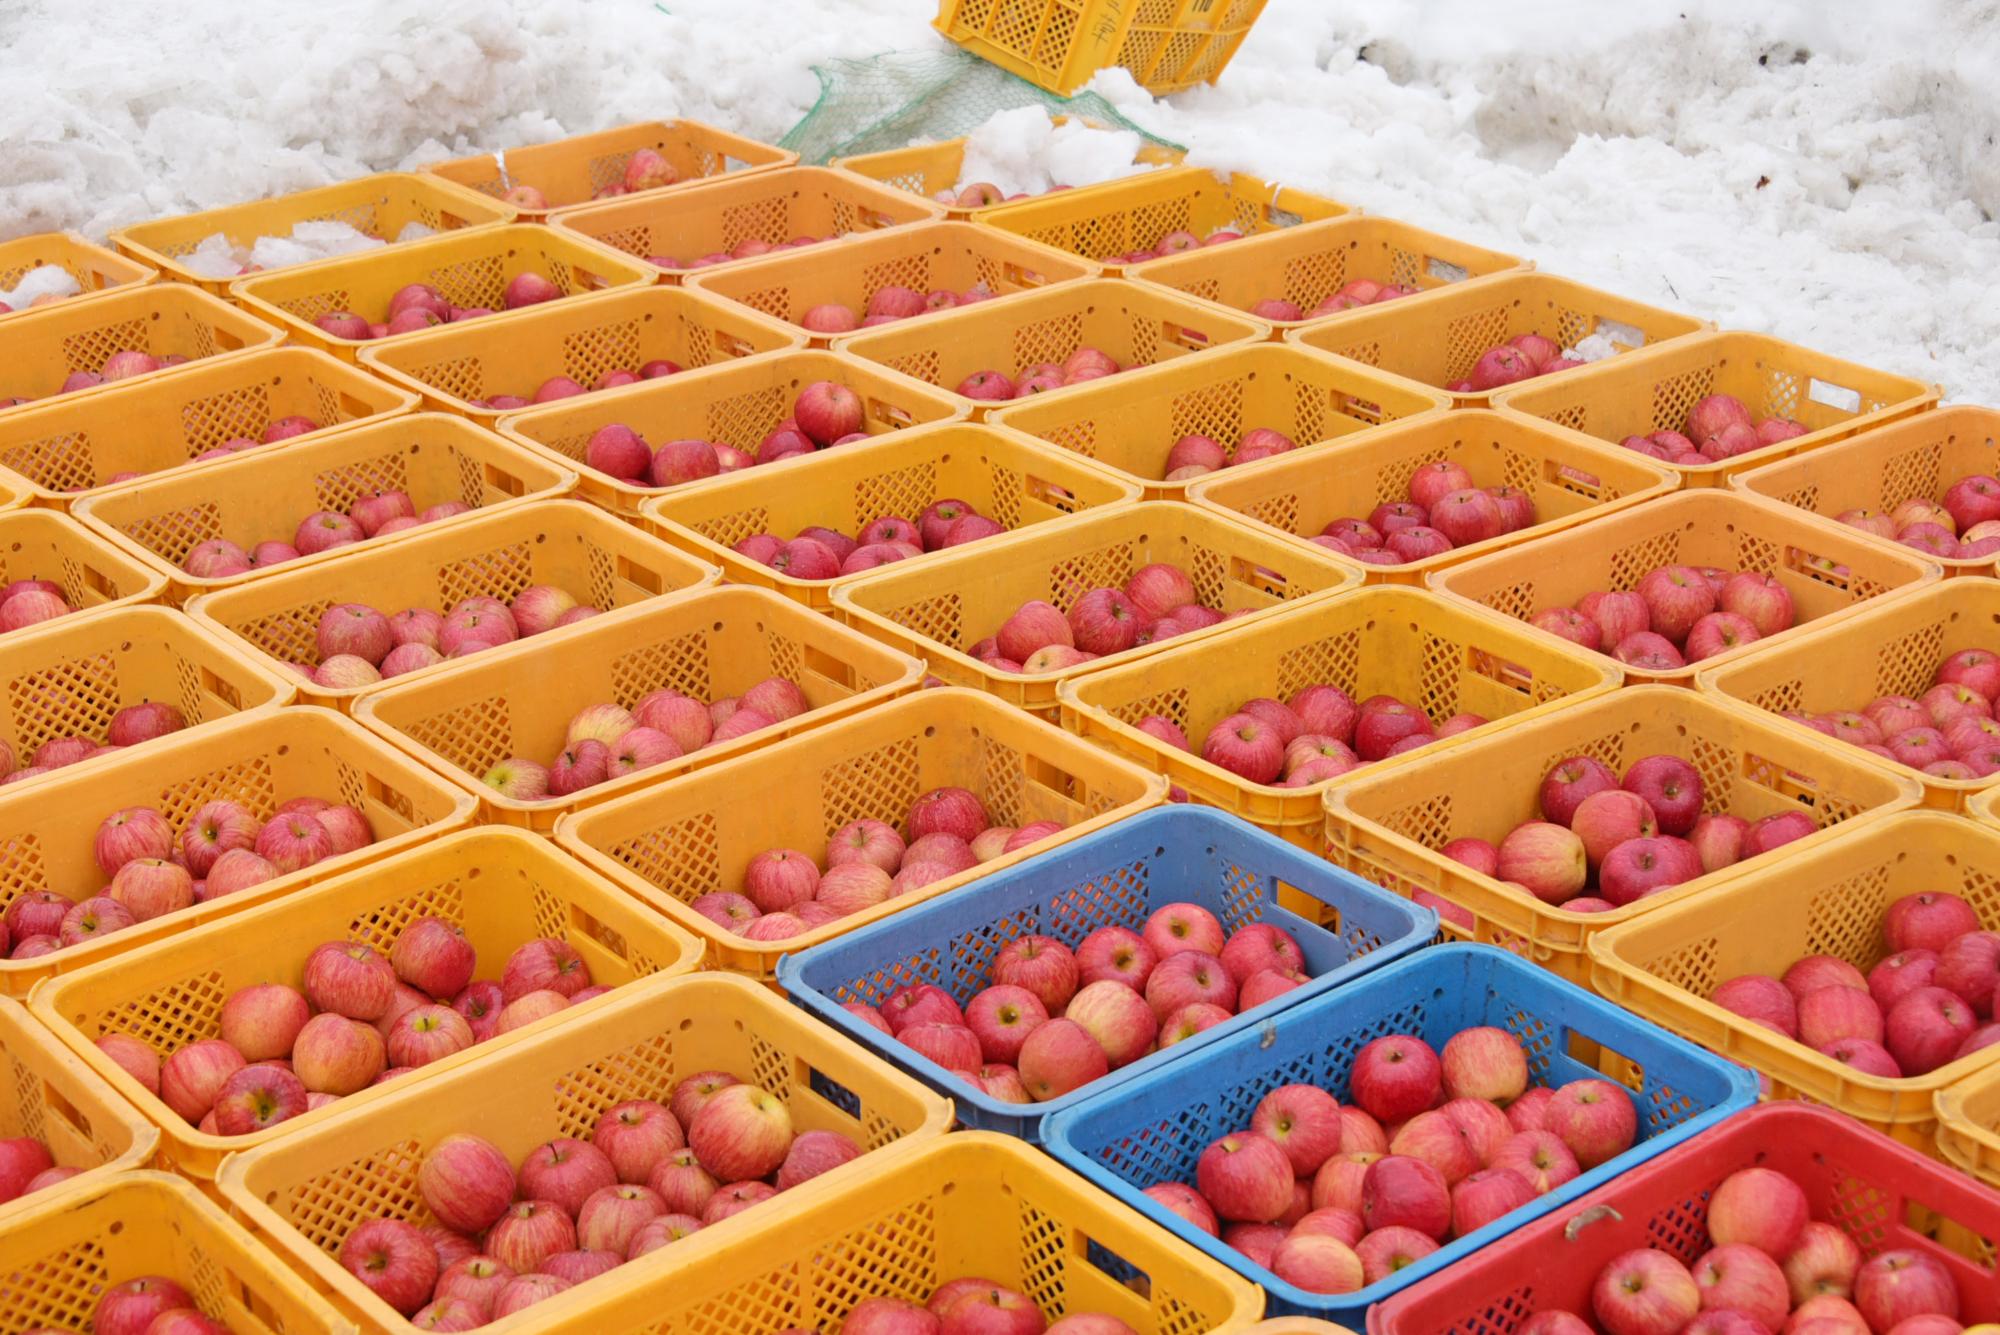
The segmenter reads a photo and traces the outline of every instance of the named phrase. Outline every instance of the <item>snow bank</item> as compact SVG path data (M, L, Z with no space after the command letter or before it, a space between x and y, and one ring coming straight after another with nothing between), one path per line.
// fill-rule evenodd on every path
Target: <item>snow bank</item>
M1750 7L1709 0L1614 6L1595 0L1546 0L1497 12L1472 0L1275 0L1221 84L1157 103L1113 71L1095 85L1138 123L1191 147L1195 162L1244 169L1539 261L1543 268L1739 327L1763 329L1874 365L1944 381L1954 397L2000 402L2000 305L1989 296L2000 264L2000 7L1992 0L1916 0L1894 6L1778 0ZM18 0L0 9L11 79L0 113L0 214L8 236L69 226L97 234L121 224L641 119L689 115L771 140L784 134L817 97L814 61L932 45L935 0L444 0L420 8L384 0L269 0L260 6ZM1092 168L1062 162L1053 135L1045 159L1007 163L1021 177Z

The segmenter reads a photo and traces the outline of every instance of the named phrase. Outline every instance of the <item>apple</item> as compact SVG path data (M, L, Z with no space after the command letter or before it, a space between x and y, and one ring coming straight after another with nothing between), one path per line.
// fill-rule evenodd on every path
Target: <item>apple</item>
M1689 834L1702 811L1704 793L1702 781L1694 767L1678 756L1657 754L1642 758L1627 770L1621 787L1642 797L1653 811L1661 834L1680 836Z
M1106 1053L1089 1031L1075 1021L1065 1018L1054 1018L1034 1029L1023 1043L1018 1066L1021 1080L1031 1096L1038 1101L1047 1101L1071 1092L1103 1076L1111 1068Z
M1878 1331L1886 1331L1913 1317L1934 1314L1957 1318L1960 1308L1959 1291L1948 1270L1936 1258L1915 1249L1895 1249L1879 1253L1862 1264L1855 1275L1853 1301L1865 1319Z
M1377 1229L1365 1235L1353 1246L1362 1263L1364 1286L1372 1286L1437 1251L1440 1245L1437 1241L1411 1228L1393 1226Z
M937 1317L924 1307L898 1299L883 1297L870 1297L862 1300L851 1309L839 1329L841 1335L942 1335L942 1327Z
M1103 1049L1111 1067L1115 1069L1136 1060L1150 1049L1157 1035L1159 1017L1145 998L1120 982L1107 979L1086 984L1072 999L1064 1012L1064 1018L1081 1025ZM1218 963L1214 967L1214 975L1226 978Z
M1847 961L1831 955L1820 954L1803 957L1788 967L1781 980L1795 998L1801 998L1808 993L1821 987L1840 986L1867 990L1867 979L1856 967Z
M1510 1213L1533 1199L1537 1193L1530 1181L1504 1166L1474 1170L1452 1188L1452 1229L1455 1236L1462 1237Z
M1000 984L984 989L973 997L966 1007L966 1024L977 1040L979 1051L985 1062L1012 1065L1018 1061L1021 1047L1030 1032L1049 1018L1047 1009L1035 994L1018 986Z
M1592 1291L1592 1309L1609 1335L1676 1335L1701 1311L1700 1288L1686 1267L1667 1253L1649 1248L1627 1252L1611 1261L1600 1273Z
M1819 1295L1849 1296L1862 1259L1859 1248L1845 1231L1829 1223L1813 1221L1804 1226L1797 1241L1782 1259L1782 1269L1793 1304L1802 1304Z
M1706 1219L1711 1240L1718 1246L1740 1244L1755 1248L1774 1260L1787 1256L1798 1243L1811 1214L1804 1192L1788 1175L1769 1169L1758 1167L1739 1170L1725 1178L1711 1194Z
M242 1068L230 1076L218 1090L213 1109L217 1132L228 1137L263 1130L308 1111L308 1091L291 1071L272 1065L260 1063Z
M1974 1010L1956 994L1939 986L1920 987L1904 996L1886 1014L1881 1040L1905 1075L1923 1075L1951 1061L1961 1044L1977 1025Z
M1644 798L1626 789L1611 789L1590 795L1577 806L1569 827L1583 842L1588 863L1593 868L1601 867L1608 853L1619 844L1630 840L1651 838L1659 832L1654 813Z
M1992 1001L1996 986L2000 986L2000 933L1989 931L1968 931L1945 944L1939 951L1935 975L1935 984L1963 998L1979 1018L1990 1018L1993 1014Z
M1734 977L1717 986L1710 999L1723 1008L1793 1038L1799 1037L1797 999L1783 983L1766 975L1753 974Z
M491 1142L473 1134L451 1134L442 1138L427 1151L417 1173L417 1189L432 1213L446 1227L468 1234L477 1234L497 1223L513 1199L517 1181L510 1158Z
M1665 566L1649 572L1638 581L1635 591L1646 601L1651 630L1674 642L1683 641L1696 622L1716 609L1716 592L1703 575L1687 566Z
M377 1218L363 1223L350 1232L338 1250L338 1262L377 1297L402 1315L409 1316L429 1300L438 1275L437 1257L431 1243L417 1227L400 1220Z
M1332 1095L1314 1085L1294 1083L1277 1087L1264 1095L1253 1112L1250 1129L1275 1144L1285 1153L1295 1175L1302 1179L1312 1177L1324 1162L1340 1150L1343 1130L1339 1105Z
M1582 1170L1574 1155L1560 1138L1547 1130L1516 1131L1492 1157L1491 1167L1509 1169L1518 1175L1539 1195L1576 1178Z
M1795 621L1794 601L1789 590L1770 573L1755 571L1743 571L1732 576L1724 585L1717 600L1720 611L1744 618L1760 637L1772 636L1792 627Z
M286 1057L312 1013L306 998L292 987L268 982L239 989L224 1002L218 1018L219 1036L250 1062Z
M1338 1239L1321 1234L1301 1234L1295 1231L1274 1248L1269 1267L1280 1280L1311 1293L1342 1294L1358 1291L1366 1282L1363 1263L1353 1248Z
M591 984L590 969L577 950L566 941L544 937L525 943L511 954L502 971L501 983L504 1000L511 1003L533 992L552 991L564 997L571 997Z
M1360 1212L1369 1231L1390 1227L1407 1227L1441 1242L1451 1225L1451 1197L1445 1180L1432 1165L1417 1159L1391 1154L1368 1163L1362 1177Z
M194 1299L175 1281L164 1276L150 1275L127 1280L110 1287L99 1301L93 1315L92 1328L95 1335L142 1335L153 1321L165 1312L194 1306Z
M1542 902L1557 906L1578 895L1586 883L1588 871L1587 854L1582 839L1569 829L1549 821L1529 821L1515 827L1499 845L1497 879L1517 884Z
M1585 1170L1592 1169L1622 1154L1633 1145L1637 1135L1637 1111L1627 1090L1606 1080L1589 1078L1570 1082L1557 1089L1543 1112L1544 1127L1564 1142Z
M937 1023L963 1026L966 1022L964 1014L950 994L931 984L921 984L900 989L892 994L881 1010L893 1033L899 1034L905 1026L924 1023ZM685 1125L690 1119L676 1108L676 1115Z
M1086 985L1101 981L1115 981L1135 990L1141 990L1157 963L1157 956L1139 934L1118 926L1106 926L1094 930L1082 940L1075 953L1079 981Z
M703 1167L726 1183L766 1177L781 1165L794 1137L790 1113L785 1104L766 1090L747 1084L735 1084L716 1091L701 1107L687 1126L687 1144Z
M160 1069L160 1098L178 1115L190 1123L198 1123L213 1107L216 1099L227 1080L247 1065L243 1055L221 1039L203 1039L178 1049L165 1060Z
M1037 997L1047 1013L1053 1014L1068 1004L1078 985L1079 971L1076 956L1061 942L1047 935L1029 934L1010 940L997 954L992 970L995 983L1023 988Z
M301 1029L292 1053L293 1069L308 1091L343 1096L364 1088L381 1075L387 1065L385 1042L372 1026L328 1011L315 1016Z
M1286 1153L1276 1142L1247 1130L1220 1138L1204 1149L1196 1164L1196 1186L1219 1217L1235 1221L1272 1222L1285 1213L1293 1203L1293 1171Z
M380 1020L394 999L397 976L390 962L366 944L352 942L322 944L309 955L302 974L305 996L318 1011L366 1022Z
M1701 1256L1692 1268L1703 1311L1732 1310L1750 1317L1771 1331L1782 1325L1791 1309L1790 1289L1778 1263L1759 1249L1741 1244L1719 1246Z

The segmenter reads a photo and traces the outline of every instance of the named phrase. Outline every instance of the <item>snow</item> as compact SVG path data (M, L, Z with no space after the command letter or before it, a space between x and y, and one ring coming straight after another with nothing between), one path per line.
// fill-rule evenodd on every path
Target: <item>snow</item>
M9 310L24 310L37 298L47 295L65 297L77 294L82 290L78 281L66 270L56 265L40 265L27 271L12 290L0 288L0 307Z
M998 113L968 136L958 186L984 181L998 186L1003 195L1043 193L1055 185L1086 186L1124 177L1149 168L1134 165L1144 141L1130 130L1098 129L1073 120L1056 125L1043 107L1029 106Z
M269 270L381 248L393 241L404 242L435 235L435 230L415 221L406 224L394 238L377 238L338 221L301 222L282 236L258 236L245 246L232 242L228 235L219 231L203 238L182 260L183 265L203 278L233 278L250 266Z
M1763 330L1874 366L1944 382L1951 398L2000 402L2000 223L2000 4L1993 0L1767 0L1763 5L1542 0L1502 8L1467 0L1274 0L1220 84L1155 101L1114 70L1093 85L1136 122L1189 147L1195 163L1243 170L1534 260L1544 269L1740 328ZM269 0L260 6L16 0L0 9L10 80L0 119L0 213L8 236L68 227L99 235L122 224L637 120L689 116L768 140L782 136L816 99L815 61L934 46L935 0L447 0L420 7L379 0ZM1016 183L1103 168L1108 152L1084 139L1035 148L1027 125L992 130L994 169Z

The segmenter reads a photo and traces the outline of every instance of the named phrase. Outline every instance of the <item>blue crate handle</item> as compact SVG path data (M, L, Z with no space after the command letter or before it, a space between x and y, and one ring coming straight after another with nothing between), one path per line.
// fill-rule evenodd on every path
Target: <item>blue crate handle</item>
M1129 1205L1267 1290L1269 1314L1313 1316L1358 1327L1370 1306L1754 1104L1757 1092L1755 1075L1500 949L1461 944L1434 947L1367 974L1346 986L1284 1008L1254 1027L1205 1044L1168 1070L1143 1073L1106 1094L1096 1091L1049 1118L1043 1129L1046 1151ZM1616 1054L1636 1069L1640 1138L1630 1150L1373 1285L1348 1295L1318 1295L1296 1287L1144 1196L1143 1188L1165 1181L1193 1181L1196 1156L1214 1138L1249 1125L1251 1111L1269 1088L1294 1081L1319 1084L1349 1103L1348 1073L1358 1048L1387 1033L1414 1032L1439 1049L1454 1032L1483 1024L1503 1028L1522 1038L1534 1081L1554 1085L1597 1075L1631 1086L1571 1052L1579 1040Z
M1425 945L1437 934L1437 915L1221 811L1184 804L1154 808L875 924L779 961L777 979L796 1005L954 1099L961 1124L1041 1143L1045 1119L1093 1094L1178 1064L1186 1056L1291 1007L1334 990ZM858 999L877 1005L900 986L936 983L962 1003L990 982L991 960L1009 939L1040 932L1073 944L1106 922L1137 927L1154 908L1177 901L1199 903L1232 929L1257 920L1281 926L1299 941L1312 982L1057 1100L1025 1106L1001 1102L846 1012L841 1004ZM1280 882L1326 906L1332 926L1323 927L1277 903Z

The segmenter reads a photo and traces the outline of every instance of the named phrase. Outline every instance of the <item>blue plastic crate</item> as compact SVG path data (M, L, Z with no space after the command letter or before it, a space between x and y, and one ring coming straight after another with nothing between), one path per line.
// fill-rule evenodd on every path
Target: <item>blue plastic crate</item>
M1480 945L1443 945L1375 971L1347 986L1285 1009L1226 1039L1206 1045L1169 1068L1133 1079L1107 1097L1095 1093L1047 1122L1045 1149L1136 1209L1265 1288L1271 1314L1316 1316L1360 1328L1368 1307L1755 1103L1755 1074L1695 1046L1502 950ZM1639 1111L1640 1138L1630 1150L1374 1285L1344 1296L1314 1294L1287 1283L1220 1240L1200 1232L1143 1195L1143 1188L1169 1181L1193 1182L1199 1153L1214 1139L1247 1127L1256 1104L1273 1086L1297 1082L1317 1084L1348 1103L1351 1060L1366 1043L1390 1033L1415 1033L1437 1049L1459 1030L1479 1026L1502 1027L1521 1038L1535 1083L1556 1085L1599 1075L1630 1087Z
M931 901L779 962L778 980L796 1004L955 1099L961 1124L1039 1142L1046 1117L1106 1088L1177 1064L1186 1054L1308 998L1318 996L1433 940L1436 915L1222 812L1185 804L1152 809ZM1229 931L1260 920L1282 927L1298 940L1313 981L1170 1049L1150 1055L1074 1093L1042 1104L1020 1105L999 1101L842 1009L845 1002L879 1005L901 987L929 982L949 992L961 1005L991 982L990 967L999 950L1016 937L1040 932L1072 945L1106 924L1139 928L1154 909L1175 902L1194 902L1214 913ZM1324 905L1324 927L1278 905L1280 885Z

